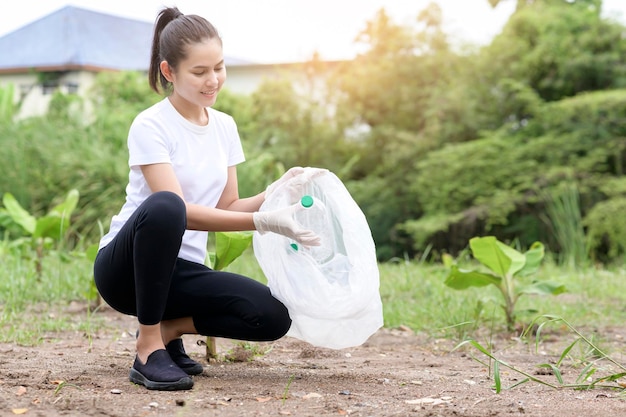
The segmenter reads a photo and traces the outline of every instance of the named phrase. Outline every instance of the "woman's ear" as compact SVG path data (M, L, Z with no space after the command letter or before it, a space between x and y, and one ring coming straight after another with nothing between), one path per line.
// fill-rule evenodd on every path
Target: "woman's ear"
M162 74L168 82L173 82L173 72L167 61L163 60L160 64L159 66Z

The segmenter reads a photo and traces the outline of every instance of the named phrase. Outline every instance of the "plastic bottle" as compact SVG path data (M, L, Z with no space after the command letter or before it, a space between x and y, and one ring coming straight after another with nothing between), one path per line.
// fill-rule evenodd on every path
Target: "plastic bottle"
M300 203L305 208L296 212L295 217L296 221L303 227L314 232L320 237L321 243L319 246L306 247L294 247L293 243L291 247L297 250L303 250L310 254L318 263L322 264L332 259L335 251L335 246L333 236L333 226L329 215L326 211L326 208L322 201L309 195L302 196Z

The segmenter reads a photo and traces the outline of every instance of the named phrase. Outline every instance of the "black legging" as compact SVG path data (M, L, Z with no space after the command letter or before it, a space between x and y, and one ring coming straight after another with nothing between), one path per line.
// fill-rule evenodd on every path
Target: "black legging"
M192 317L195 328L202 335L254 341L276 340L287 332L291 323L286 307L271 295L268 287L254 280L237 274L213 270L202 264L188 261L177 257L186 225L186 208L181 198L170 192L158 192L152 194L133 214L110 243L99 251L94 266L95 283L103 299L113 308L123 313L136 316L141 324L152 325L164 320L186 317Z

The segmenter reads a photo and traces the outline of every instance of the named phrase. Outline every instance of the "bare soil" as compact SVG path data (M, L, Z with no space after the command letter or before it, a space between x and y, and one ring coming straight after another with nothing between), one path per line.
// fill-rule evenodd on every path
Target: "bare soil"
M298 340L287 337L275 342L245 346L233 340L218 339L219 360L207 362L203 336L185 336L185 345L189 354L206 365L204 373L194 378L195 384L193 390L173 392L150 391L128 382L128 373L134 357L135 320L105 308L92 320L99 320L94 332L49 333L41 345L30 347L0 343L0 416L243 416L589 416L626 416L626 396L618 389L595 388L590 390L554 389L531 381L496 394L489 368L476 360L488 360L475 349L453 350L458 341L432 338L414 333L407 329L381 329L363 346L339 351L317 348ZM544 372L537 365L558 360L562 352L575 338L564 331L560 334L547 335L536 352L533 346L505 334L491 338L492 348L498 358L546 381L556 383L555 377ZM603 347L611 352L611 357L623 363L625 328L602 330ZM510 387L524 379L520 374L501 368L502 387ZM582 370L574 366L562 366L564 382L573 382ZM84 307L68 307L68 320L85 321ZM599 373L613 374L618 371L601 362ZM250 357L256 351L264 354Z

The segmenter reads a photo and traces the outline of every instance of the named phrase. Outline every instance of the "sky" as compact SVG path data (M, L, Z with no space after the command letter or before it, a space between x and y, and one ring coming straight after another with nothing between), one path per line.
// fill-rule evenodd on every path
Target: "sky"
M353 40L382 7L396 24L412 24L420 13L432 0L193 0L13 0L5 3L0 14L0 37L43 17L65 6L70 5L153 23L156 16L163 6L177 6L183 14L197 14L206 18L217 27L222 37L225 55L260 63L269 63L307 61L316 51L325 60L348 59L356 55L359 46ZM491 7L488 0L433 0L442 8L444 29L457 43L480 45L485 44L500 31L515 7L515 0L504 0L495 8ZM604 0L603 14L626 24L626 0Z

